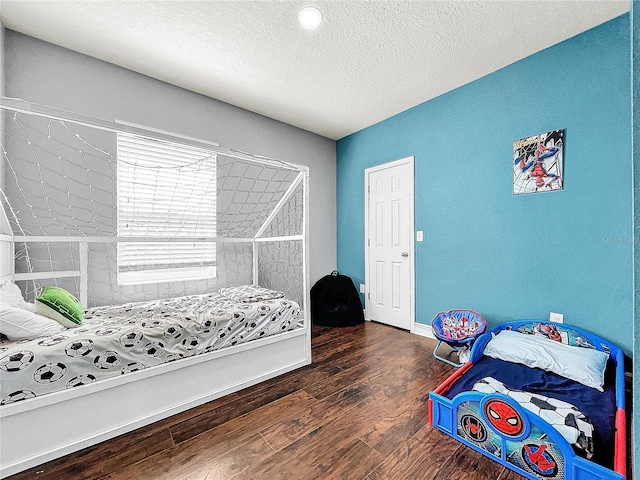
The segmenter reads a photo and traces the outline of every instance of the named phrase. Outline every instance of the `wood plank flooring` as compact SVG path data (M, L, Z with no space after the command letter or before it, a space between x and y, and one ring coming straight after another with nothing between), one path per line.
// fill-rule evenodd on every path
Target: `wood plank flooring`
M312 365L227 396L143 428L13 476L11 480L112 479L287 479L406 480L410 479L515 480L523 478L457 442L427 424L427 400L429 392L452 372L453 368L432 358L435 341L379 324L368 323L348 328L314 328Z

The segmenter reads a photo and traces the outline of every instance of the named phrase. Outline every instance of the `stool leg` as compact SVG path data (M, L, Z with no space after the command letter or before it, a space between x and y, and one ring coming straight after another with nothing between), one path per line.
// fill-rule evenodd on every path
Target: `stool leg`
M441 346L442 342L443 341L439 340L433 352L434 357L439 360L444 362L454 367L459 368L463 365L460 363L455 363L445 358L444 358L437 353L439 347ZM457 350L454 347L454 351Z

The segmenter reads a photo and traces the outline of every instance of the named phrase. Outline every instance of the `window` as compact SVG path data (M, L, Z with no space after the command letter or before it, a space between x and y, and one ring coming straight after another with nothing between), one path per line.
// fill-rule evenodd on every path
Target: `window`
M117 170L118 210L117 233L118 237L151 237L154 241L118 242L117 259L118 284L157 283L216 277L216 242L180 241L163 242L162 238L187 237L197 239L216 237L216 155L212 152L185 145L172 143L143 137L119 133L117 137Z

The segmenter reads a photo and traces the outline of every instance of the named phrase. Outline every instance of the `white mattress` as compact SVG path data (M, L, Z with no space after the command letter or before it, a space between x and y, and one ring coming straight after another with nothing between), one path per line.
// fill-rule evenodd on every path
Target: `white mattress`
M300 307L295 302L282 298L245 303L233 301L217 293L154 301L133 303L110 307L99 307L86 310L82 326L51 337L0 344L0 406L65 389L78 387L107 378L132 372L272 335L295 328L300 320Z

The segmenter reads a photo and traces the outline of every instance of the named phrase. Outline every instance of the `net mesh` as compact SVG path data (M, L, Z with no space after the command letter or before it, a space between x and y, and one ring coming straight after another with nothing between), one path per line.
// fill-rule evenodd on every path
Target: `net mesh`
M45 118L10 112L3 109L4 123L2 146L5 165L3 190L12 210L19 215L8 215L14 232L24 235L60 236L116 236L116 158L114 154L116 144L115 135L81 126Z
M118 162L126 161L118 156L118 132L45 116L22 113L0 106L3 117L3 133L0 143L2 154L2 203L14 235L29 237L29 241L16 241L15 273L79 271L83 267L82 251L78 238L68 241L49 237L93 237L87 248L87 306L108 305L210 292L226 286L254 283L283 291L302 306L304 299L303 287L304 267L302 238L304 222L304 182L300 181L300 170L288 164L234 156L232 152L215 154L215 180L211 178L210 169L193 176L193 191L215 191L215 235L204 240L215 246L215 277L156 283L118 284L118 243L123 243L123 237L118 237ZM43 285L59 285L80 297L81 278L75 274L66 277L16 281L30 301ZM152 236L183 238L193 234L199 215L182 217L172 215L167 220L167 232L153 231ZM201 165L191 159L190 168L205 168L212 156L203 154ZM163 194L152 193L150 204L172 201ZM154 242L141 241L137 248L143 251ZM299 236L293 239L263 240L284 236ZM157 173L157 166L148 165L150 175ZM192 265L198 261L190 258L184 261ZM262 241L253 243L258 234ZM216 188L208 188L213 180Z
M260 284L268 288L281 291L287 291L290 298L303 305L304 294L303 289L303 272L298 266L303 260L302 242L276 241L278 242L261 242L258 249L259 267L259 271L258 276Z
M302 234L303 228L302 216L295 213L302 210L304 198L303 193L303 185L299 184L295 189L293 193L278 211L268 224L261 236L262 237L273 237L299 235Z

